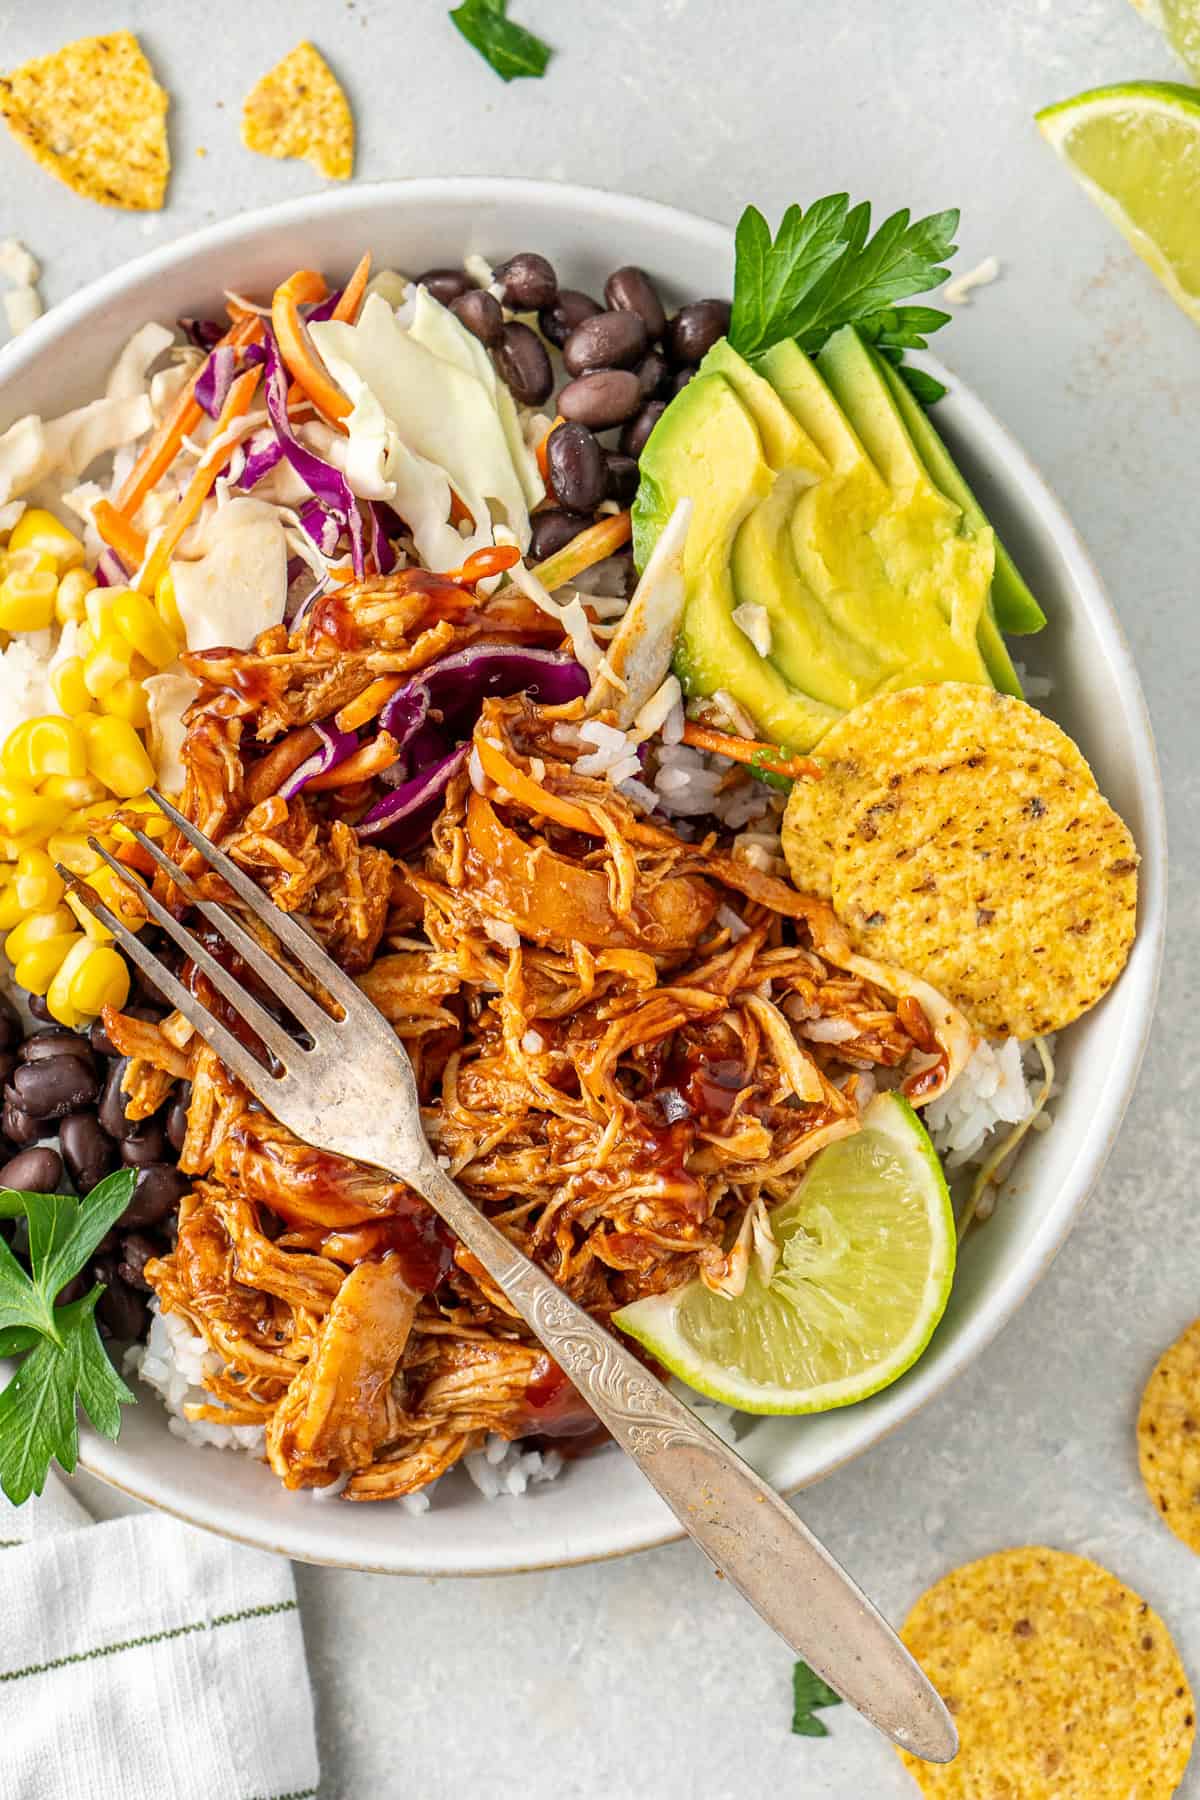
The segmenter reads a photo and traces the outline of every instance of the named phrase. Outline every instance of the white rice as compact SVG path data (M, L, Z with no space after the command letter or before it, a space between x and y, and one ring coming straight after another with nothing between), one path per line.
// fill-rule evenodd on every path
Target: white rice
M494 1499L502 1496L524 1494L529 1485L557 1478L564 1465L564 1459L558 1451L542 1452L524 1449L519 1442L509 1442L495 1434L489 1434L483 1449L467 1453L463 1460L470 1478L487 1499Z
M1017 1126L1033 1112L1041 1065L1034 1043L1022 1044L1013 1037L999 1042L980 1041L952 1088L923 1109L922 1118L949 1172L982 1161L992 1135L1000 1125Z
M220 1371L222 1361L179 1315L161 1313L156 1302L151 1303L152 1318L146 1343L130 1346L125 1355L122 1368L159 1393L169 1415L167 1428L175 1435L191 1443L243 1450L263 1459L265 1432L262 1426L227 1426L211 1421L187 1419L184 1409L188 1404L212 1404L212 1397L202 1386L202 1376Z

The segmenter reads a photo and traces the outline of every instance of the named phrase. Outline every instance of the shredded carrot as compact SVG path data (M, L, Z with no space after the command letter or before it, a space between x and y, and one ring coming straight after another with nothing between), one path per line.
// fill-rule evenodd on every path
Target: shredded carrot
M334 723L337 729L345 731L355 730L375 718L391 698L404 683L407 677L402 675L381 676L373 681L353 700L347 703L334 717Z
M204 415L194 396L196 384L205 365L202 364L196 375L181 391L170 412L157 429L139 456L116 498L116 510L130 518L136 513L146 495L166 471L177 455L184 437L199 424ZM262 334L261 321L253 315L241 313L217 347L239 347L258 340Z
M535 454L538 468L544 482L548 482L548 444L550 438L558 427L565 422L562 415L557 415L538 444Z
M332 320L353 324L357 316L370 275L371 255L369 251L364 254L347 282L331 315Z
M603 830L591 813L569 801L553 794L511 762L500 747L478 732L473 741L484 773L518 804L567 828L591 836L604 836ZM634 821L622 830L632 841L658 845L665 841L664 834L652 827Z
M106 499L100 499L92 507L92 517L101 538L122 560L131 574L140 568L146 552L145 535L124 516Z
M450 492L450 508L449 517L450 523L456 527L465 522L474 523L473 515L452 486Z
M232 384L215 426L212 442L199 462L183 495L164 526L153 551L142 568L137 584L143 592L153 593L158 580L165 571L180 540L197 516L230 452L229 445L221 442L231 425L248 411L261 374L260 368L254 367L243 372Z
M298 310L300 304L318 301L325 297L327 290L323 277L315 271L299 270L277 288L273 297L271 314L272 326L283 361L295 383L329 420L344 430L344 420L351 410L350 402L329 376L310 345Z
M397 760L400 749L398 741L387 732L381 731L373 740L362 746L336 767L309 779L305 786L305 792L312 793L346 787L379 773Z
M296 726L273 745L258 761L251 764L246 773L245 790L246 798L252 806L275 794L280 784L291 774L320 746L321 738L313 725Z
M475 552L457 569L446 572L446 579L458 583L472 586L480 581L500 574L513 567L520 559L520 550L514 545L486 546Z
M548 591L574 580L587 569L614 553L629 541L632 533L631 516L627 510L602 518L553 555L531 570Z
M687 720L684 726L682 741L692 747L721 755L735 762L754 766L767 772L794 779L803 777L820 778L821 766L810 758L785 756L779 746L730 735Z

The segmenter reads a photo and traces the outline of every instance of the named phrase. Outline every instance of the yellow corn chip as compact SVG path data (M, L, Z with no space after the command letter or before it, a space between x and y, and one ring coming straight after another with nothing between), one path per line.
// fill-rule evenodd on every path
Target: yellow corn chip
M958 761L909 764L863 795L847 820L832 876L833 906L862 954L896 963L931 982L982 1032L1028 1038L1063 1028L1098 1000L1116 980L1129 954L1135 931L1138 857L1127 828L1087 777L1049 756L996 750L975 752Z
M1200 1320L1194 1321L1163 1354L1145 1387L1139 1414L1137 1430L1140 1471L1150 1498L1172 1531L1192 1550L1200 1553Z
M156 210L163 204L171 164L165 122L170 98L157 81L136 37L128 30L74 41L50 55L32 60L0 78L0 110L14 135L32 157L82 197L110 206L136 210Z
M275 158L303 158L328 179L348 179L353 172L354 124L347 98L324 60L310 42L303 41L260 80L247 96L243 106L242 141L248 149Z
M958 1729L961 1749L952 1764L937 1767L900 1753L921 1792L932 1800L1144 1800L1168 1800L1183 1779L1194 1739L1194 1702L1183 1666L1164 1623L1141 1598L1095 1562L1054 1550L1032 1547L1006 1550L952 1571L919 1599L901 1635L947 1703Z

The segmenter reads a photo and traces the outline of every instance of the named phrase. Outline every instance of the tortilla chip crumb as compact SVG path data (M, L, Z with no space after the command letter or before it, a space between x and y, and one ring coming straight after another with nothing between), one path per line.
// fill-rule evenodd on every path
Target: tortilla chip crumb
M1137 1433L1140 1471L1151 1501L1169 1528L1191 1549L1200 1554L1200 1320L1194 1321L1161 1356L1144 1390L1138 1418Z
M959 1732L960 1752L951 1764L936 1766L900 1753L920 1790L932 1800L1087 1800L1168 1800L1183 1779L1195 1735L1194 1703L1187 1677L1166 1627L1145 1601L1097 1563L1045 1547L1007 1549L950 1572L916 1602L901 1635L945 1700Z
M76 40L50 55L32 60L0 78L0 109L12 133L35 160L83 197L105 205L133 210L157 210L163 205L171 165L165 124L170 97L159 84L137 38L128 30Z
M302 41L278 65L263 76L244 100L241 141L250 150L275 158L303 158L328 179L347 180L353 172L354 122L346 96L323 58L310 42Z

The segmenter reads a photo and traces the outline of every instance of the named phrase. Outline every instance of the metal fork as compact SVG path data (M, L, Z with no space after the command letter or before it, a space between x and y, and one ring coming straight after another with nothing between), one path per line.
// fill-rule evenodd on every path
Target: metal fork
M281 966L222 904L199 897L188 877L162 848L138 829L137 842L301 1026L309 1041L301 1044L153 895L131 883L137 899L255 1035L273 1064L269 1068L189 991L87 885L60 867L59 872L142 972L168 997L227 1066L278 1120L311 1145L384 1169L417 1191L479 1261L692 1538L773 1629L837 1692L897 1744L931 1762L948 1762L958 1749L955 1728L941 1699L880 1613L773 1489L630 1353L492 1225L439 1165L423 1133L413 1071L406 1050L385 1018L294 918L280 910L238 866L161 796L151 791L156 804L186 840L342 1010L337 1020ZM127 883L130 873L93 839L92 848Z

